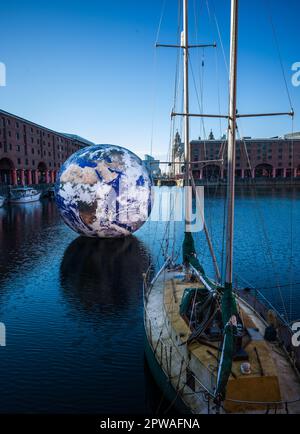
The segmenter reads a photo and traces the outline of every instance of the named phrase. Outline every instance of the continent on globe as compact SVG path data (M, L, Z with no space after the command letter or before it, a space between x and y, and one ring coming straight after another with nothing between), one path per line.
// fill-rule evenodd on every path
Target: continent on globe
M140 228L150 215L152 203L151 193L152 181L149 173L141 159L132 152L120 146L106 144L89 146L82 149L73 154L62 166L59 172L55 187L55 193L56 203L63 219L67 225L80 234L92 237L101 237L105 238L126 236L133 233Z

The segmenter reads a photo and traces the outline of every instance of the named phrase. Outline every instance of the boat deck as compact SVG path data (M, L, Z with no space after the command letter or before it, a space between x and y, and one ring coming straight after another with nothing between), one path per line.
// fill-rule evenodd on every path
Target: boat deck
M148 317L157 320L151 324L151 336L156 346L156 356L164 368L166 374L176 379L177 393L182 387L182 394L192 411L199 413L207 412L206 403L196 398L203 387L211 392L215 388L219 353L219 342L206 343L194 341L187 346L186 342L191 332L188 326L179 313L179 308L184 290L189 287L203 287L202 283L185 283L180 272L164 271L155 284L149 296L147 305ZM244 349L248 355L251 366L251 373L246 375L241 373L241 361L233 361L232 374L229 379L224 409L228 412L265 412L267 406L259 403L271 402L292 401L300 398L300 386L299 379L285 354L278 344L265 341L263 337L266 325L243 300L238 299L239 310L245 326L251 336ZM274 412L286 412L285 406L280 404L268 406ZM300 401L288 406L291 413L300 413ZM185 383L189 383L191 387L196 393L188 394ZM168 356L169 347L173 345L172 362ZM201 385L191 377L190 372L194 373L196 377L201 380ZM249 401L249 403L237 403L230 400Z

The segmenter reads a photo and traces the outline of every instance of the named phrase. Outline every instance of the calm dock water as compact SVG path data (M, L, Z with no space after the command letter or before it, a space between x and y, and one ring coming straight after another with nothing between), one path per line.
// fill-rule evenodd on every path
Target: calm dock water
M54 201L46 200L30 204L0 207L0 321L6 323L7 347L0 347L0 412L102 412L121 413L154 412L160 401L160 395L144 363L143 342L142 272L146 270L150 260L158 265L159 252L164 245L159 242L166 229L166 222L149 222L133 237L121 240L82 239L66 227L59 217ZM252 189L238 192L236 206L235 268L238 282L242 286L242 278L262 289L275 306L292 319L300 318L300 192L299 187L294 189L258 190L255 195ZM219 258L222 244L224 200L221 193L215 190L205 200L205 216L212 229L212 236ZM212 266L204 237L202 232L195 236L201 259L208 273L212 273ZM169 229L169 239L175 250L180 249L179 223ZM283 285L281 292L274 288L279 283Z

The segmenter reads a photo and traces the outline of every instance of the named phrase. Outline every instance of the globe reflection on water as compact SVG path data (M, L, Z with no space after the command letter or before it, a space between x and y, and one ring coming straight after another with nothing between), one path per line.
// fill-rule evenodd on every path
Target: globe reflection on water
M137 300L141 295L141 291L143 280L143 274L149 266L149 254L143 245L134 235L125 238L109 239L102 239L79 237L72 242L66 249L61 263L60 272L61 287L64 291L64 295L74 308L85 311L89 315L97 314L102 311L108 313L115 310L116 306L121 309L129 307L132 303L136 304Z

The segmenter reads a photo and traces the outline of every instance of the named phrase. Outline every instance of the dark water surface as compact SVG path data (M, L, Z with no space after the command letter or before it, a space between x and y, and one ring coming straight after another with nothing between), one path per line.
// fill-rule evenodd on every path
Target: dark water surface
M150 259L159 266L159 252L165 245L159 241L166 230L166 223L148 223L133 237L121 240L86 239L79 237L61 222L54 201L44 200L30 204L7 206L0 209L0 321L6 324L7 347L0 347L0 412L102 412L121 413L154 412L160 401L160 395L144 363L143 342L142 274L147 268ZM235 265L238 283L242 284L241 278L263 290L279 309L291 319L300 318L300 190L276 190L238 193L236 210ZM205 215L210 226L218 257L221 257L224 201L220 192L211 192L205 200ZM196 236L200 257L208 273L212 272L212 266L202 234ZM177 250L181 240L180 222L169 233L169 243ZM280 293L275 287L279 283L283 285Z

